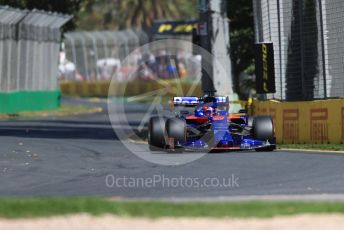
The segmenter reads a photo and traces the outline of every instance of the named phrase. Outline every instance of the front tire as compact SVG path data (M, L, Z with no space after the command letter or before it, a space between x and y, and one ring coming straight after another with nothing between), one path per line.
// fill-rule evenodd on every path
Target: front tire
M254 119L252 116L248 116L247 119L247 126L249 127L253 127L253 123Z
M272 118L269 116L259 116L254 118L253 123L253 138L262 141L268 141L270 142L268 143L275 144L274 130ZM256 151L272 151L275 149L275 145L271 145L273 146L269 146L262 148L256 149Z

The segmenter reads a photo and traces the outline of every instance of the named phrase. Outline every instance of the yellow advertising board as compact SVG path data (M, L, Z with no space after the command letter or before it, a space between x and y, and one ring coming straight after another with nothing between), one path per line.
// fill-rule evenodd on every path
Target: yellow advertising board
M325 100L301 102L289 102L267 101L253 101L253 113L256 115L270 115L273 119L276 132L277 143L301 143L299 144L310 143L318 144L321 143L334 143L339 144L344 142L344 99L331 99L329 100Z
M84 81L64 81L60 82L60 87L62 95L89 97L92 97L123 96L128 97L135 96L144 95L148 93L154 95L154 94L169 97L178 95L185 96L197 96L202 95L202 91L201 84L195 84L187 82L180 82L173 80L162 80L158 81L141 81L123 82L119 82L111 84L112 90L110 90L110 95L108 95L110 85L110 81L99 81L95 82L89 81L90 82Z

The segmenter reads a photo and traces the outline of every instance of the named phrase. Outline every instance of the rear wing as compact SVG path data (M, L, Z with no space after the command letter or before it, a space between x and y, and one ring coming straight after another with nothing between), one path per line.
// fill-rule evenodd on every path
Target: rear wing
M179 106L192 107L197 106L203 104L204 97L173 97L173 105L175 106ZM228 105L229 103L229 97L223 96L218 96L214 98L216 98L216 101L217 105Z
M229 104L229 97L225 96L217 96L216 98L218 105L224 105Z
M173 105L176 106L192 106L190 107L196 106L200 104L199 99L198 97L173 97Z

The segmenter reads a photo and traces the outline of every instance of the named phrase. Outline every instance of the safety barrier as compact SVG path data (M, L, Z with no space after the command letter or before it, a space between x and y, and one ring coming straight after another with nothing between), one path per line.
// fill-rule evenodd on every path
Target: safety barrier
M142 95L151 92L157 91L157 95L162 96L168 96L168 97L177 95L186 96L191 96L187 93L195 84L186 82L180 83L177 81L149 81L137 80L139 81L121 82L116 82L111 85L114 89L109 90L110 85L110 81L98 81L94 82L88 81L64 81L60 82L60 87L62 95L76 96L89 97L126 96L126 97ZM201 84L197 84L190 94L194 95L202 95L202 91ZM159 94L158 91L162 91ZM122 90L115 90L120 89Z
M273 119L276 132L277 143L310 143L314 144L325 143L342 144L344 141L344 99L331 99L327 100L312 101L298 102L289 102L267 101L253 101L253 113L256 115L271 115Z
M60 94L57 83L58 62L61 39L61 28L73 17L70 15L65 15L56 13L37 10L22 10L0 5L0 113L13 114L24 111L33 111L54 109L60 106Z

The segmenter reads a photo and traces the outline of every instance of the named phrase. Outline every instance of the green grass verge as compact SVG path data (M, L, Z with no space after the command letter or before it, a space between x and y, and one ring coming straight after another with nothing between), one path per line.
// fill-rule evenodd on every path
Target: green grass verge
M157 218L160 217L210 217L214 218L233 217L245 218L250 217L266 218L278 215L289 215L305 213L344 213L344 203L334 202L318 202L314 203L306 202L248 202L216 203L178 203L156 202L118 201L113 201L95 198L48 198L14 199L0 199L0 217L9 218L24 218L41 217L82 213L88 213L93 215L110 214L121 216Z
M37 118L55 116L65 116L82 114L89 113L100 112L102 108L83 106L74 106L64 105L57 109L43 111L25 112L21 112L14 114L0 114L0 119L21 118Z
M340 151L344 151L344 144L278 144L278 148L285 149L304 149L321 150Z

